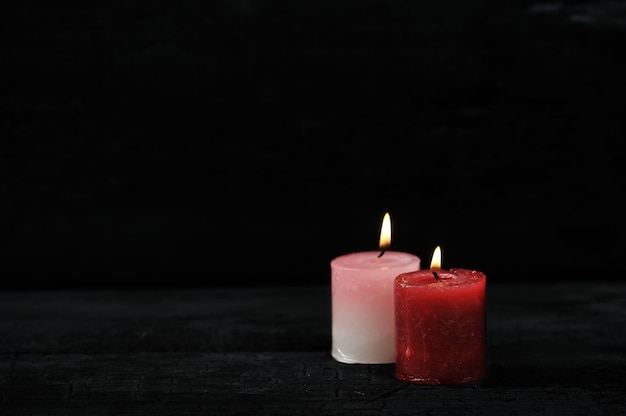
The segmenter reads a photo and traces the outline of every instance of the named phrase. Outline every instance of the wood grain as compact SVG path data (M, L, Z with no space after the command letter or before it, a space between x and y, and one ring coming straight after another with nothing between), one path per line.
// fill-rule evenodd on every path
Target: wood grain
M323 414L468 414L617 415L626 410L624 402L626 363L626 336L622 330L626 312L626 286L615 283L580 283L572 284L546 284L490 285L488 292L488 328L489 378L477 385L424 387L402 383L395 379L393 365L348 365L335 362L330 355L330 294L328 286L265 288L222 288L189 290L0 292L0 415L62 415Z

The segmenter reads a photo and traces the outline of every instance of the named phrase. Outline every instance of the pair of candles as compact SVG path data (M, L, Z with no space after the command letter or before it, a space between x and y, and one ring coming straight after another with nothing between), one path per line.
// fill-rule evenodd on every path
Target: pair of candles
M436 247L429 270L420 270L420 257L412 254L387 250L391 241L390 216L386 213L381 227L380 250L347 254L333 259L331 263L332 321L332 355L336 361L352 364L380 364L395 363L395 377L404 382L427 385L468 383L482 380L486 373L485 297L486 279L484 274L476 270L458 269L445 270L441 268L441 249Z

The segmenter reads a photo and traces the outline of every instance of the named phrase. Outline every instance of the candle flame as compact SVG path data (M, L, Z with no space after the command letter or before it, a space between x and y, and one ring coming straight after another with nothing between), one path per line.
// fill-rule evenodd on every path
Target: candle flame
M381 228L379 244L379 248L382 250L386 250L390 246L391 242L391 225L390 214L386 213L383 219Z
M431 269L440 269L441 267L441 250L440 246L437 246L434 251L432 257L430 268Z

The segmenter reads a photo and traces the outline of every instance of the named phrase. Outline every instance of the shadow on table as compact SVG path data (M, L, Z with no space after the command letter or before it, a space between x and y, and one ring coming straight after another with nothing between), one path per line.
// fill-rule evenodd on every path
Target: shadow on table
M565 387L604 386L609 387L623 385L623 381L626 377L626 356L623 348L616 346L594 346L573 342L572 343L530 344L508 345L490 347L488 351L489 361L489 374L485 384L494 387L547 387L556 386Z

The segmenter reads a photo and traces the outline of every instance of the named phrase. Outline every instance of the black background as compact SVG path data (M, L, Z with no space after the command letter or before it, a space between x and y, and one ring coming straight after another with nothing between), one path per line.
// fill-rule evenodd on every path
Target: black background
M623 277L624 221L623 189L626 10L625 2L441 1L274 1L232 0L217 2L87 2L69 7L57 2L41 6L29 1L3 2L0 8L0 82L2 246L0 265L1 285L25 287L99 286L328 284L331 258L351 251L376 250L382 215L392 213L393 249L416 253L427 267L433 247L442 245L444 266L480 269L491 281L594 278L609 280Z

